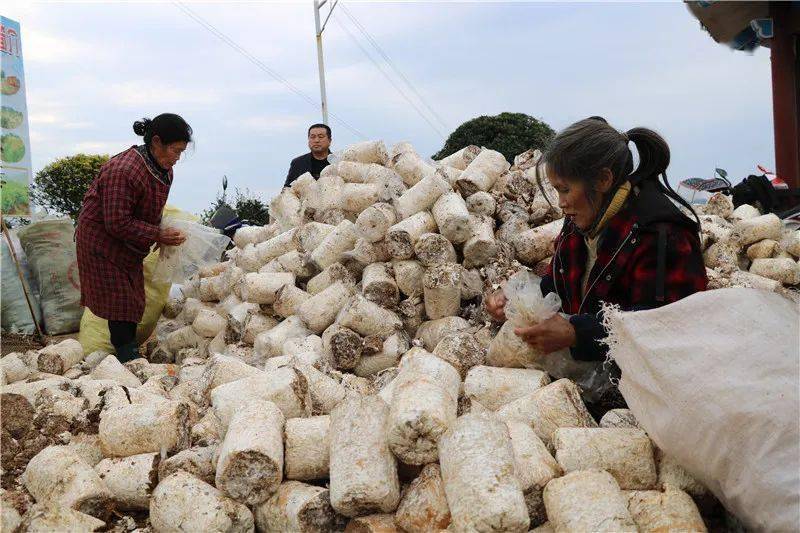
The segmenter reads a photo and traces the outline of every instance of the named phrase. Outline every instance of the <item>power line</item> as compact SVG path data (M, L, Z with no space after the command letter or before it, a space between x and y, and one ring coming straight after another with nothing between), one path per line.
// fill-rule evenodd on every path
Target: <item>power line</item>
M252 54L187 6L178 0L173 3L187 15L226 44L241 54L255 65L274 79L284 85L291 91L314 107L318 108L318 102L304 92ZM330 116L351 132L363 139L368 139L365 135L353 127L344 120L330 112Z
M345 14L361 32L367 39L373 47L383 58L390 67L395 73L399 77L404 81L406 85L417 97L424 106L439 123L442 127L447 128L447 124L431 105L429 105L425 99L411 82L395 64L388 55L369 32L346 7L343 2L341 9Z
M348 28L339 21L339 25L376 68L405 100L409 103L420 116L436 133L440 137L444 140L445 136L439 129L422 111L419 107L391 77L384 70L379 64L368 52Z

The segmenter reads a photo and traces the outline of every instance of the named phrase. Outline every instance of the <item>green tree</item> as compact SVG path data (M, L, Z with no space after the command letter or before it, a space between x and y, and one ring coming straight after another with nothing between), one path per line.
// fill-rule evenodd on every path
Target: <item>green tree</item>
M234 198L234 207L241 219L247 220L254 225L267 225L269 222L269 211L268 206L253 193L246 189L243 192L236 188Z
M439 160L469 145L475 145L498 151L512 164L515 156L527 150L536 148L543 149L556 133L549 125L526 114L505 112L495 116L480 116L463 123L448 137L443 148L431 158Z
M240 219L249 221L250 224L257 225L267 225L269 222L269 211L268 207L264 202L248 189L241 190L237 188L234 193L233 201L227 201L227 177L223 177L223 182L222 193L218 194L212 205L200 214L201 220L204 224L208 225L211 218L218 209L223 206L227 206L235 210Z
M60 214L68 215L75 220L78 216L84 196L92 181L98 174L102 165L108 161L109 155L76 154L77 155L60 158L45 167L37 173L30 188L31 198L36 204Z

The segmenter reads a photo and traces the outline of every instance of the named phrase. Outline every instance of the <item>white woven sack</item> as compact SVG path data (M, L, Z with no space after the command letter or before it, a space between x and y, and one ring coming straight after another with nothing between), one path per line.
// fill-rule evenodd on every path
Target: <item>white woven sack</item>
M623 312L609 306L606 310L606 325L609 329L610 354L623 372L619 388L637 419L657 445L705 484L749 529L761 531L796 531L800 525L800 349L798 330L800 315L797 305L775 293L752 289L733 288L698 293L662 308L638 312Z

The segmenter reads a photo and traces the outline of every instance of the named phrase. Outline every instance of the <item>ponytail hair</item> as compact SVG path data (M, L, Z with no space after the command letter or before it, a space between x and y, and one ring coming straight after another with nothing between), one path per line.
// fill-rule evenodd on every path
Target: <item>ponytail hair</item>
M170 113L164 113L157 116L153 119L145 118L138 120L133 123L133 130L135 134L144 138L144 143L149 147L154 136L158 136L162 143L167 144L178 142L192 142L192 137L193 131L190 125L179 115Z
M134 133L138 136L144 136L152 124L152 120L148 118L141 118L143 119L133 122L133 129Z
M663 137L651 129L638 127L622 133L613 128L603 117L593 116L570 125L555 136L537 164L545 164L549 170L566 179L583 182L593 191L604 169L609 169L613 178L611 193L607 195L606 202L610 200L615 190L627 180L635 187L645 181L652 181L657 184L661 192L687 209L693 214L699 229L699 218L689 203L674 191L667 180L666 171L670 161L670 150ZM633 156L628 143L633 143L639 155L639 163L634 169ZM663 183L658 180L661 175Z
M662 193L692 213L695 219L699 231L700 225L699 217L689 202L679 195L670 185L667 177L666 170L670 161L670 150L664 138L656 132L647 128L638 127L627 131L624 135L635 145L639 156L639 165L630 174L627 179L635 186L643 181L652 180L657 184Z
M665 174L670 161L670 151L666 142L663 137L654 131L647 128L638 127L627 131L624 135L635 145L639 156L639 165L630 174L628 178L634 185L644 180Z

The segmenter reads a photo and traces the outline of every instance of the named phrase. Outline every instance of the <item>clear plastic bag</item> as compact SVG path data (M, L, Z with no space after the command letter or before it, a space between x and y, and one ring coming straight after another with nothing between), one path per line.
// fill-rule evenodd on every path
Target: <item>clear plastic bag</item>
M540 284L542 279L528 270L518 272L509 279L504 287L504 291L507 301L504 310L508 321L513 323L515 327L527 327L548 319L559 311L561 307L560 297L555 293L550 293L546 296L542 295Z
M539 352L514 333L514 328L530 326L548 319L561 310L560 296L553 292L543 297L540 286L541 278L529 271L520 271L509 279L503 288L507 301L504 309L507 319L490 345L487 357L487 365L498 366L533 368L545 371L555 379L567 378L575 382L582 390L582 396L585 401L595 401L605 392L612 387L608 366L603 362L573 360L569 348L546 354Z
M548 319L560 310L561 304L559 296L554 292L543 297L540 286L541 278L529 271L519 271L508 280L503 288L507 301L504 309L507 319L490 345L487 355L487 364L493 366L539 368L539 361L544 354L535 349L514 333L514 328L531 326Z
M600 399L602 395L614 386L611 381L610 368L610 363L606 361L577 361L573 359L569 348L543 355L539 361L537 368L545 371L555 379L568 378L580 386L582 399L587 402L594 402Z
M330 165L335 165L341 161L343 160L343 150L342 150L334 152L330 152L327 159Z
M220 262L222 254L230 242L230 238L222 234L217 230L198 223L170 217L164 217L161 224L162 228L174 228L183 232L186 236L185 242L178 246L161 246L161 251L158 263L153 274L153 280L157 282L170 283L184 283L202 267Z

